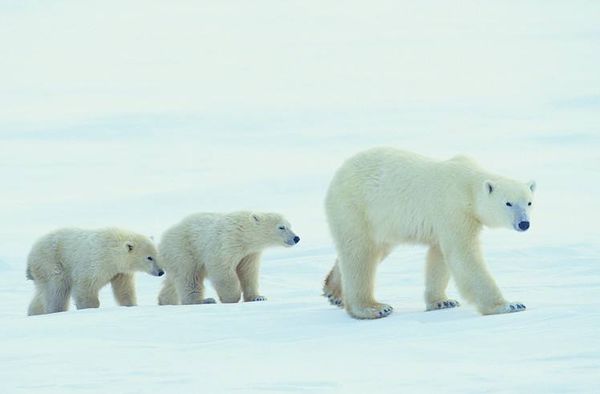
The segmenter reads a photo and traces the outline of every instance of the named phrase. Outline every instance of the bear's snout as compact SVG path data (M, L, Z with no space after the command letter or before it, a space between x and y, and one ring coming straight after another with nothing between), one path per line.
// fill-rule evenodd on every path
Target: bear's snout
M526 231L530 226L530 225L529 221L523 221L519 222L518 226L521 231Z
M157 277L158 275L159 277L164 275L164 271L163 270L159 270L157 273Z
M299 236L295 236L293 239L293 240L295 244L299 243L300 239L300 238Z

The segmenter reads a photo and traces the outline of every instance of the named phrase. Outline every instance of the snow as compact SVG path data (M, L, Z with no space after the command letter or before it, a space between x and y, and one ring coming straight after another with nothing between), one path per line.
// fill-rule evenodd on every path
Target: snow
M597 392L600 385L600 263L598 239L600 144L600 55L599 4L591 2L407 3L384 1L368 7L362 3L282 2L264 1L211 3L146 1L81 3L67 1L0 3L0 109L0 173L4 186L0 200L0 383L1 393L274 392ZM376 297L396 308L390 317L375 321L355 321L321 297L321 284L335 257L322 206L326 185L344 157L374 145L391 145L442 159L465 152L491 170L526 181L535 178L538 186L531 230L522 234L504 229L484 232L485 257L507 299L527 304L526 313L482 317L468 304L454 310L423 312L423 247L401 246L380 266ZM296 248L269 250L262 265L261 288L267 302L167 307L155 305L161 280L138 273L138 308L117 308L107 287L101 294L101 308L32 317L24 316L34 288L25 278L25 258L35 238L60 226L100 227L117 224L155 237L190 211L271 210L286 214L303 240ZM451 284L450 296L461 299Z

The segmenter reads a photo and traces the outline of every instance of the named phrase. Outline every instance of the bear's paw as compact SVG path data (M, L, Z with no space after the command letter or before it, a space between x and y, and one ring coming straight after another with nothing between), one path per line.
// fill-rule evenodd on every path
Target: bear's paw
M260 296L256 296L248 300L248 302L265 301L268 299L264 296L258 295Z
M393 311L393 307L389 305L381 303L376 303L372 305L360 306L356 307L348 308L348 313L352 316L358 319L377 319L386 317L390 315Z
M453 300L449 299L447 300L443 300L434 302L427 305L426 311L440 310L445 309L455 308L460 306L460 304L457 300Z
M322 294L326 297L327 297L330 304L338 307L343 308L343 301L341 297L338 297L331 293L327 294Z

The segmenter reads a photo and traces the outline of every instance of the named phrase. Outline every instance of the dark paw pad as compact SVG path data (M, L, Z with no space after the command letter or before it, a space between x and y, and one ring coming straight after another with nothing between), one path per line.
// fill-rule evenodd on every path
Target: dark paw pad
M394 309L390 306L387 306L378 312L378 316L381 317L385 317L389 315L393 310Z

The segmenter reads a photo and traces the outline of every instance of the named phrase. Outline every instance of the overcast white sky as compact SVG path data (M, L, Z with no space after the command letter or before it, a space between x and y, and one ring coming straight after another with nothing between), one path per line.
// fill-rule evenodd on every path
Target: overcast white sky
M361 149L383 143L443 158L459 153L471 154L486 167L523 180L535 178L539 185L538 225L534 224L532 235L567 243L593 239L599 215L597 206L600 133L600 2L556 1L487 3L475 2L375 2L366 7L364 2L270 1L243 2L143 1L123 3L119 1L0 2L0 173L4 186L0 211L0 259L20 267L31 243L46 230L65 225L93 227L116 224L157 235L188 212L203 210L261 209L281 211L291 219L309 248L330 247L321 201L331 175L342 159Z

